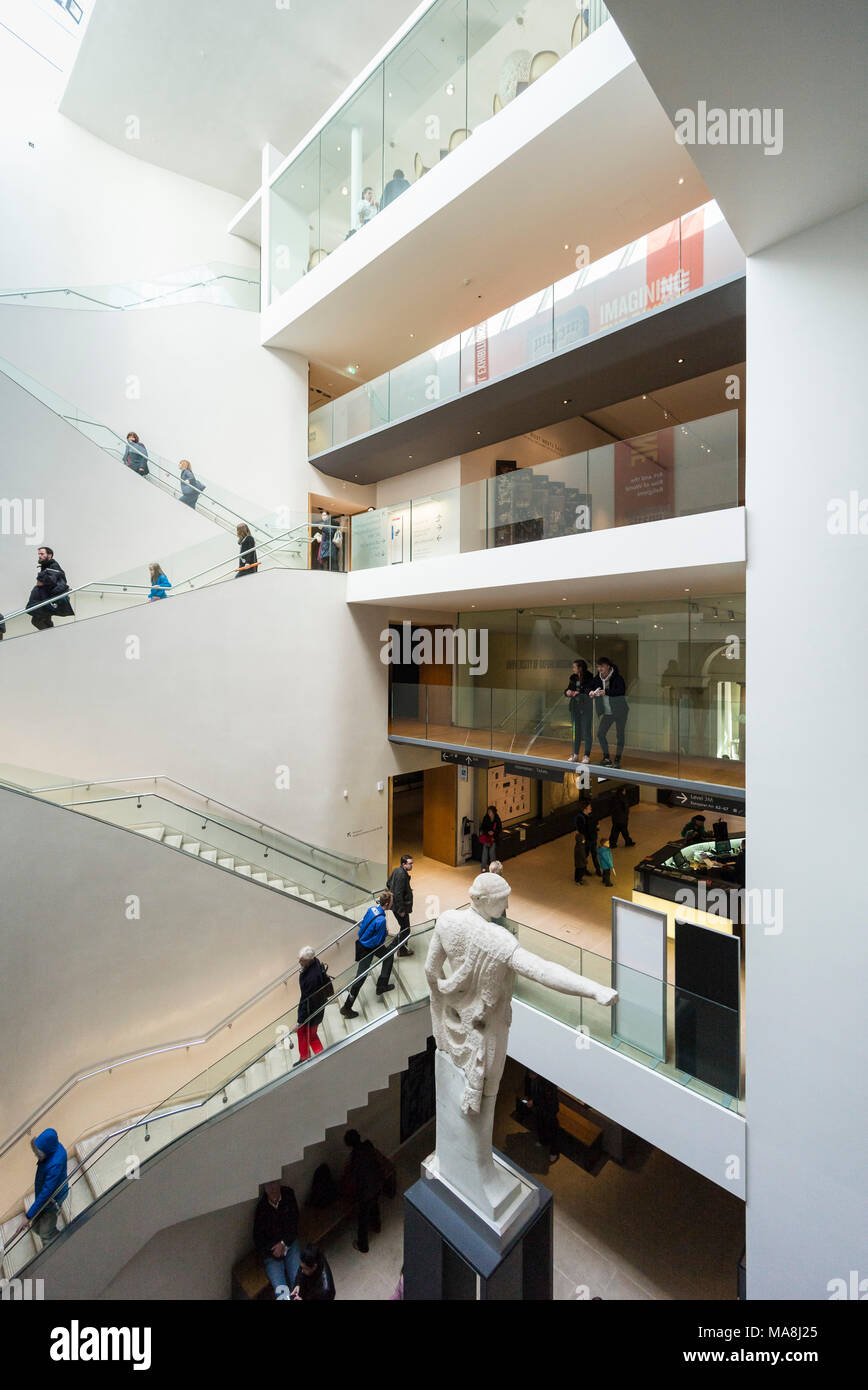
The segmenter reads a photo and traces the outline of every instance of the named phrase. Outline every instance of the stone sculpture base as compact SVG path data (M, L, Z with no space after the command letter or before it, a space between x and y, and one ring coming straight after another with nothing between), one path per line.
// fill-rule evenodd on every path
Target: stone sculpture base
M415 1183L404 1195L404 1301L512 1301L551 1300L553 1296L553 1195L534 1179L511 1166L499 1153L494 1155L495 1163L518 1177L529 1198L501 1235L454 1192L430 1173Z
M466 1204L499 1235L503 1235L514 1221L518 1220L532 1196L532 1189L512 1166L492 1154L492 1135L496 1095L484 1097L479 1114L462 1114L461 1103L465 1082L464 1075L445 1053L438 1050L435 1057L436 1102L436 1151L423 1162L423 1172L429 1180L437 1180Z

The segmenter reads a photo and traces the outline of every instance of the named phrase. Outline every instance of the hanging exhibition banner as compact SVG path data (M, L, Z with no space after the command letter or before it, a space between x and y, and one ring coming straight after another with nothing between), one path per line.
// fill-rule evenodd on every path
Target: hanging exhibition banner
M673 433L671 429L665 429L614 444L614 525L618 526L662 519L674 516L674 468Z

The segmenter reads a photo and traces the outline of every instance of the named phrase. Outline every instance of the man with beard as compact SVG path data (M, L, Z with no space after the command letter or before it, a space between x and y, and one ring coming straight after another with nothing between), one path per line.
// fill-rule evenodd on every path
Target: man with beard
M53 616L75 616L68 596L69 588L65 573L54 557L53 549L42 545L38 550L39 567L35 584L29 596L26 608L33 611L31 615L31 623L38 630L54 627Z

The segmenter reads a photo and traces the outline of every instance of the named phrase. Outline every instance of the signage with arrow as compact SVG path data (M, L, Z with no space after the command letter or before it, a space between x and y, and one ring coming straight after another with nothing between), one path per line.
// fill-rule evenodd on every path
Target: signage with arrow
M483 756L472 754L466 754L450 751L441 751L441 761L445 763L456 763L466 767L472 767L487 768L490 760Z
M658 801L673 807L701 811L706 811L720 815L745 816L745 801L712 793L706 793L691 791L676 791L672 789L658 789Z

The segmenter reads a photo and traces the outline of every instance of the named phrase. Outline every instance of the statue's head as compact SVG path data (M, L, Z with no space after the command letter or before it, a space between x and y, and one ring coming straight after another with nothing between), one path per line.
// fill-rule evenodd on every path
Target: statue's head
M477 912L488 920L492 920L506 913L511 887L500 874L486 872L477 876L470 887L469 894L472 905Z

